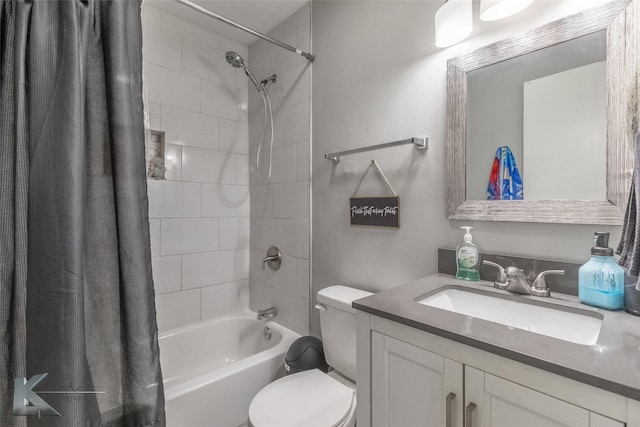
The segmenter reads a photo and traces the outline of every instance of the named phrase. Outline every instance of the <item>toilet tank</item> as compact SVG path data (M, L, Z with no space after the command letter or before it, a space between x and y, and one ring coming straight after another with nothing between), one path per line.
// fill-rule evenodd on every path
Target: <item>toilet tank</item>
M319 304L322 341L327 363L339 373L354 382L356 378L356 310L351 307L352 301L371 295L372 293L340 285L336 285L320 290L317 295L317 300Z

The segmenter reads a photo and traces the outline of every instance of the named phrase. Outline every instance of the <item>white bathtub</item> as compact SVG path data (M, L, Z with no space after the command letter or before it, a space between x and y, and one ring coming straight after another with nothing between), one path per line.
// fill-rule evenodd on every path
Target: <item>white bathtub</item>
M247 420L249 404L257 392L281 374L285 355L290 345L299 335L271 321L257 321L253 312L243 312L168 331L159 335L160 357L164 380L167 422L167 427L235 427L243 425ZM265 326L271 329L271 337L268 341L262 336Z

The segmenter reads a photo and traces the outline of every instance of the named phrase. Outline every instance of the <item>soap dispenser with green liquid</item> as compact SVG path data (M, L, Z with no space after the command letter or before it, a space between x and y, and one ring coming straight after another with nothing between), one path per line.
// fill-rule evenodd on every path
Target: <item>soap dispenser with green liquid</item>
M480 279L479 269L480 263L480 258L478 248L472 242L472 236L470 231L474 227L466 226L460 228L466 230L464 237L464 243L458 246L456 252L456 265L457 267L456 278L472 281L479 281Z

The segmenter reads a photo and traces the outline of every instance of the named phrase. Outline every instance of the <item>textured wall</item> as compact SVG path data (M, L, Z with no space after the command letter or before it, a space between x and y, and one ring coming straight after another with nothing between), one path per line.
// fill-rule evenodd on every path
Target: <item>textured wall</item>
M344 284L375 291L391 288L437 271L437 247L453 248L462 238L461 221L450 221L446 218L444 151L446 99L446 60L490 43L517 34L604 1L559 0L535 2L527 11L515 16L495 23L477 23L470 39L448 49L435 49L433 39L433 15L442 2L362 1L355 2L317 1L313 3L313 52L317 58L313 66L313 128L312 173L313 179L312 268L313 298L318 290L332 284ZM580 262L588 260L594 226L478 222L468 221L474 228L474 240L485 252L530 256ZM401 197L401 229L350 227L347 213L348 200L372 158L378 162ZM430 147L425 154L406 146L344 157L339 164L333 165L322 157L325 153L416 136L430 136ZM370 173L361 191L376 195L384 191L381 181ZM613 245L619 240L620 227L596 227L611 232ZM318 334L318 319L315 312L311 332Z

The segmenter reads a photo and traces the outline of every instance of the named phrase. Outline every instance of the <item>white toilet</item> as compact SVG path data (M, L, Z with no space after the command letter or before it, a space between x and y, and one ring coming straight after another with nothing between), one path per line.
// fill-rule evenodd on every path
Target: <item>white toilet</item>
M316 369L289 375L275 381L263 388L253 399L249 408L249 426L257 427L355 427L356 389L356 322L355 311L351 306L352 301L372 294L368 292L339 285L322 289L317 296L320 317L323 346L327 362L334 370L326 374Z

